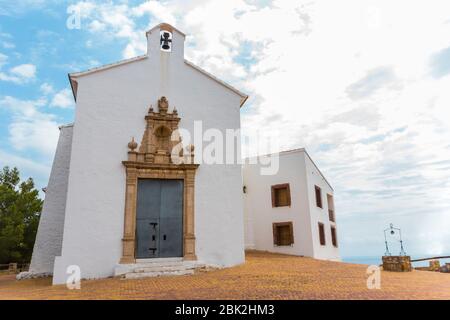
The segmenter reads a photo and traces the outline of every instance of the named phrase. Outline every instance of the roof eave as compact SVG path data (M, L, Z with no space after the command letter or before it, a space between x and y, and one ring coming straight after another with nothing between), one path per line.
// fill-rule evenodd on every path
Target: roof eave
M240 108L242 108L242 107L248 99L250 97L248 95L246 96L241 99Z
M72 76L70 73L68 74L69 82L71 87L72 93L76 104L77 98L77 93L75 89L74 88L73 82L74 80L73 81Z
M232 91L241 97L240 107L244 106L243 105L247 100L249 96L248 95L243 93L237 89L223 81L219 79L210 73L191 62L185 59L184 60L185 63L206 76L215 81L219 84Z

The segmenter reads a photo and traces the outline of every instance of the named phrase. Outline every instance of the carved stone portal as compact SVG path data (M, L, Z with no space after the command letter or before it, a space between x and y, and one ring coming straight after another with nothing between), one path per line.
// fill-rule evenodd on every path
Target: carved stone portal
M136 263L135 254L136 240L135 236L136 224L136 208L138 179L184 179L183 204L183 259L188 260L196 260L195 249L194 208L195 174L199 164L194 164L194 148L191 144L188 148L189 154L184 155L181 139L177 131L180 119L176 109L169 113L169 104L165 96L158 100L158 113L151 108L145 118L147 125L141 143L137 152L138 145L133 139L128 145L128 160L122 162L126 169L126 188L124 229L122 258L120 264Z

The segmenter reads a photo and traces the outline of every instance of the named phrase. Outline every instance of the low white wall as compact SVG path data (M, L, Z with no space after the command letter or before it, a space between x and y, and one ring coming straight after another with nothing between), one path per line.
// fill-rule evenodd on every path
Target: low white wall
M70 161L73 126L61 126L60 133L47 188L45 198L35 242L29 271L34 274L38 274L45 273L49 274L53 273L55 257L60 255L62 246L67 191Z

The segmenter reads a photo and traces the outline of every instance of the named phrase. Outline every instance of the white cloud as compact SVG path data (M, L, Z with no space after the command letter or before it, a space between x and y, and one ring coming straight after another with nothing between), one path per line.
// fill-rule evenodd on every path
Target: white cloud
M7 96L0 99L0 108L4 108L10 112L13 116L8 128L9 134L10 146L15 149L21 151L28 150L35 150L44 155L51 156L54 152L58 138L58 125L55 120L55 116L51 114L45 113L39 110L42 107L48 102L44 99L32 100L22 100L9 96Z
M0 149L0 167L8 166L11 167L18 167L21 171L22 178L24 176L23 171L30 172L34 173L30 176L35 176L37 175L45 178L49 176L50 170L49 166L42 165L36 162L26 158L9 153Z
M11 49L15 48L15 44L11 42L5 41L1 41L1 46L2 44L3 48L7 49Z
M1 69L8 59L8 56L4 55L5 54L0 53L0 69Z
M54 107L63 108L70 108L74 106L73 96L71 90L66 88L56 93L53 98L50 104L50 106Z
M24 79L30 79L35 77L36 71L36 66L31 64L23 64L12 68L10 71L12 74Z
M124 58L129 58L146 49L145 42L142 38L144 31L138 32L134 21L132 17L133 15L132 10L126 3L114 4L110 2L80 1L70 6L81 13L82 28L94 34L101 34L103 40L106 36L112 39L124 39L130 42L124 49L123 54Z
M54 89L52 85L48 83L44 83L40 86L40 90L44 95L48 95L53 93L54 91Z
M22 64L9 69L9 72L5 73L4 72L0 72L0 81L4 81L11 82L18 84L23 84L31 81L35 79L36 73L36 66L32 64Z
M57 0L22 0L18 1L1 1L0 12L0 16L3 15L16 17L23 14L28 11L33 10L41 10L41 12L46 10L46 8L55 3L57 3Z

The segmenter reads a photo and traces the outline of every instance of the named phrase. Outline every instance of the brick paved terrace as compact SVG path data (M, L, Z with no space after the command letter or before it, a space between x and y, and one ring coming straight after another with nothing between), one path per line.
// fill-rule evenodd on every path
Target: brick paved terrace
M51 279L39 279L16 281L14 275L0 275L0 299L450 299L450 274L446 274L423 271L414 271L410 273L401 273L381 272L381 290L368 290L366 286L366 266L353 264L322 261L307 258L250 251L247 255L246 264L232 268L198 273L192 276L149 278L137 280L106 279L82 281L81 290L69 290L64 286L51 286Z

